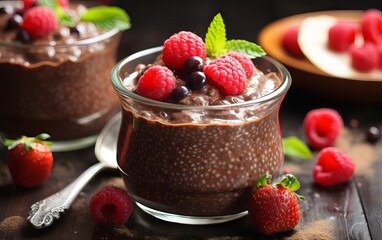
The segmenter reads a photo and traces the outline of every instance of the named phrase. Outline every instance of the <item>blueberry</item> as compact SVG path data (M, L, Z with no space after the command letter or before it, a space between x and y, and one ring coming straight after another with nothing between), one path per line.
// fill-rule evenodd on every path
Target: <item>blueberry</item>
M188 75L186 82L187 85L190 89L195 91L200 90L206 85L207 81L207 79L204 73L199 71L195 71L197 72L193 72Z
M69 28L71 34L80 35L80 32L77 26L74 26Z
M13 15L8 21L6 27L7 30L10 30L15 29L20 27L23 20L22 16L21 16L17 14Z
M31 38L28 32L22 29L19 29L16 36L16 40L20 41L24 43L26 43L30 42Z
M375 143L376 142L381 138L381 134L380 130L376 127L372 126L373 127L368 128L366 132L366 140L371 143Z
M203 59L197 56L193 56L186 59L183 65L183 69L184 73L188 74L189 73L197 71L202 71L203 67Z
M180 101L182 99L188 95L189 93L189 89L185 86L178 86L171 92L170 96L170 99L176 102Z

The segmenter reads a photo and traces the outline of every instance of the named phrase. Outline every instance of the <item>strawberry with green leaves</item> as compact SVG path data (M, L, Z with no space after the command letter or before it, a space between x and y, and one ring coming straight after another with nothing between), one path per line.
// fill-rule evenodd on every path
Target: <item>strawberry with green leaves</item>
M8 149L7 155L8 165L13 181L17 186L25 188L34 188L44 183L50 174L53 162L53 156L51 151L48 147L52 142L44 141L50 137L48 134L41 134L35 137L28 137L24 136L16 140L6 139L2 142Z
M280 183L274 184L268 184L268 182L271 178L271 175L267 174L261 178L257 184L257 187L254 191L251 197L249 207L249 214L255 226L255 229L260 233L270 235L294 229L300 221L300 211L298 203L298 199L303 201L304 197L298 195L293 191L297 191L300 187L300 184L294 176L290 174L284 175Z

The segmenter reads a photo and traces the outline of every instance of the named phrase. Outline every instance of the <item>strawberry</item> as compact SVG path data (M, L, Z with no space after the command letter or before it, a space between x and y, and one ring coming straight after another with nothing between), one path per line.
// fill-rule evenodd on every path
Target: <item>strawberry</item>
M39 186L47 179L50 174L53 161L53 156L51 150L47 146L52 144L44 140L50 137L48 134L41 134L35 137L30 137L22 136L20 139L16 140L5 139L4 144L8 149L7 155L8 165L13 181L17 186L27 188L33 188Z
M254 224L256 231L263 234L275 234L277 233L291 230L295 228L299 222L300 218L300 212L298 202L298 200L302 200L305 198L293 192L300 188L300 184L294 176L290 174L284 175L280 183L269 185L268 182L271 178L271 175L265 174L259 181L256 188L253 193L250 200L248 212L250 217Z

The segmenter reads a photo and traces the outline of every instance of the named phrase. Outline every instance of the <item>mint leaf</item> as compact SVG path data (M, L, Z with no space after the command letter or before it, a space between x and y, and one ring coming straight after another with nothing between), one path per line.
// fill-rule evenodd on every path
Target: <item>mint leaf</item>
M38 0L38 4L39 6L43 6L48 7L54 10L55 10L56 6L58 5L56 0Z
M122 9L118 7L102 6L99 6L88 9L88 11L81 15L81 21L91 22L101 29L108 30L115 28L117 28L122 31L130 28L131 27L130 23L130 19L126 12Z
M226 40L226 34L225 25L222 17L220 13L218 13L213 19L208 28L205 39L207 54L212 57L218 57L218 56L227 52L225 48Z
M226 42L225 47L229 53L230 52L232 51L235 52L240 52L245 54L250 58L254 58L261 57L265 55L266 55L265 51L258 45L254 43L244 40L230 40Z
M289 137L282 139L283 151L284 149L284 154L288 156L295 157L303 159L309 159L313 156L310 150L306 144L295 136L291 136L293 137Z

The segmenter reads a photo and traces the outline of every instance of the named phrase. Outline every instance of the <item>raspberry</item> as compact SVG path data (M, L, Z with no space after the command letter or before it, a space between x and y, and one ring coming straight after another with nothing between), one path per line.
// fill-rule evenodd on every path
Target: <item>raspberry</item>
M312 110L306 114L303 125L304 125L305 134L311 147L317 149L321 149L325 147L333 146L343 126L343 122L342 118L338 112L332 109L326 108L321 108Z
M247 85L246 79L247 80L245 71L239 61L231 57L224 55L212 61L204 67L204 72L207 77L208 83L212 86L217 88L222 95L237 95L241 94Z
M25 10L37 5L38 0L23 0L23 4L24 10Z
M231 52L227 54L227 55L234 58L239 61L245 71L246 75L247 79L248 78L252 77L254 73L255 67L251 59L246 55L242 53L238 52Z
M28 9L32 7L37 6L38 2L38 0L23 0L23 2L24 10ZM69 4L69 0L57 0L58 4L62 7L65 8L67 8Z
M353 161L350 157L340 150L336 148L332 147L328 147L321 150L317 156L317 160L313 169L313 175L314 181L320 185L325 186L331 186L348 181L354 174L355 170L355 165Z
M26 30L32 38L39 38L43 37L56 30L58 26L58 22L57 17L54 12L54 11L47 7L43 7L37 6L39 7L34 7L28 10L24 15L23 23L22 24L22 28Z
M69 0L57 0L58 4L63 8L67 8L69 5Z
M369 72L371 71L378 66L379 56L378 50L376 46L374 44L366 42L364 45L357 47L359 46L352 45L349 50L350 51L351 59L351 64L354 69L361 72Z
M363 13L361 20L361 24L362 32L363 37L366 42L370 42L376 44L382 44L382 13L380 10L374 9L369 9Z
M356 35L357 29L356 25L352 23L346 22L338 22L333 26L329 29L328 36L328 45L331 50L338 52L343 52L345 51L354 43Z
M140 78L137 85L136 91L139 95L155 100L163 100L167 98L174 89L176 84L176 79L172 71L166 67L156 65L158 66L153 66L146 70Z
M164 43L163 54L162 58L164 63L170 68L176 70L181 70L186 59L192 56L198 56L205 60L206 54L206 49L205 44L201 38L194 33L185 31L182 31L173 35L168 39Z
M379 64L379 68L382 69L382 45L377 45L379 46L375 46L377 47L378 59Z
M115 226L122 225L126 223L132 212L133 204L131 199L129 195L122 189L118 187L112 186L105 186L94 194L89 203L89 208L91 216L98 224L105 226Z
M291 27L284 32L282 36L281 43L283 47L287 52L295 57L300 58L304 58L305 56L300 47L298 43L298 41L299 27Z

